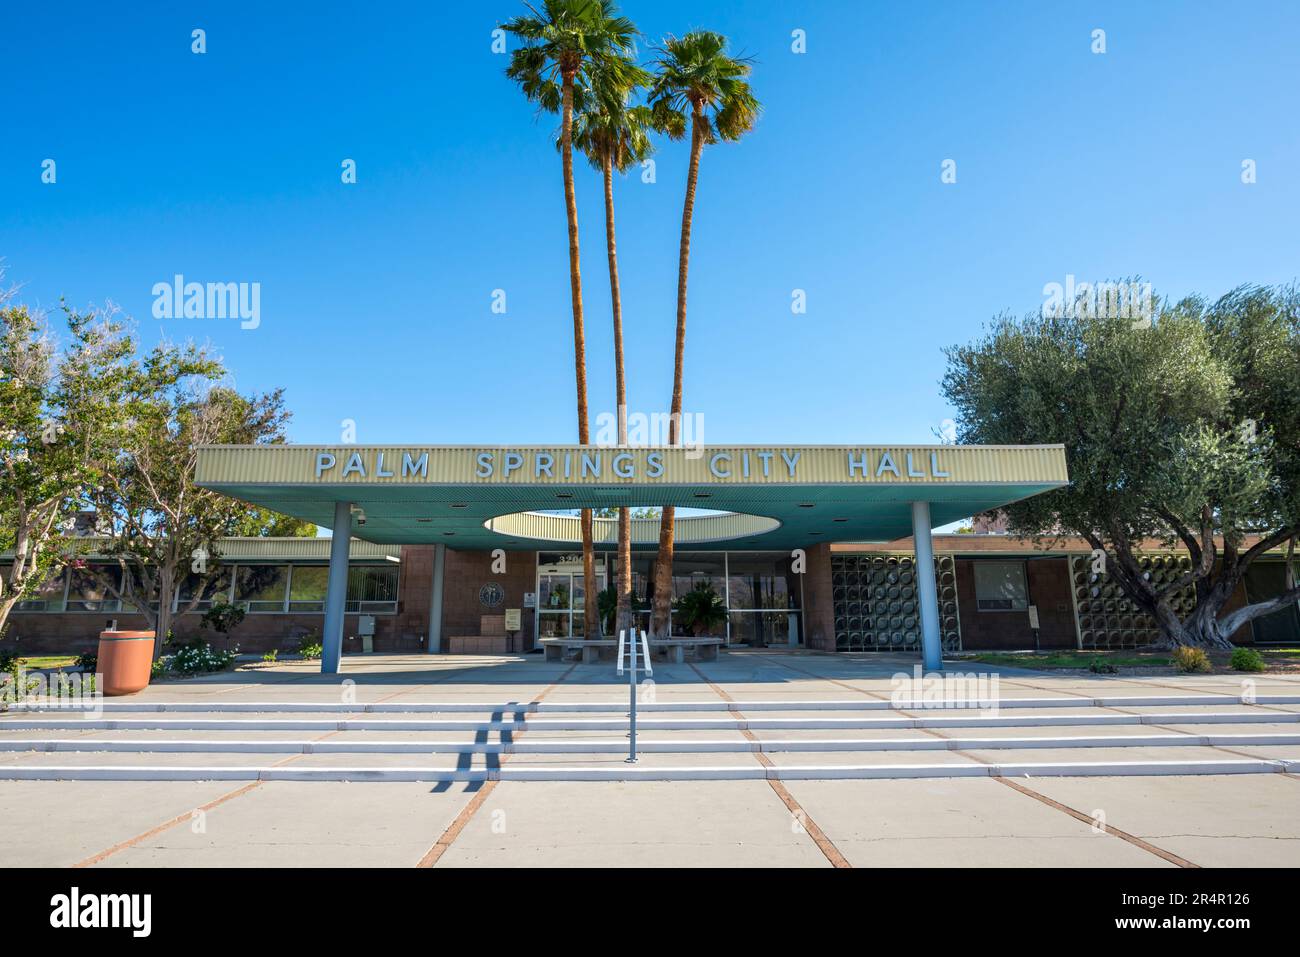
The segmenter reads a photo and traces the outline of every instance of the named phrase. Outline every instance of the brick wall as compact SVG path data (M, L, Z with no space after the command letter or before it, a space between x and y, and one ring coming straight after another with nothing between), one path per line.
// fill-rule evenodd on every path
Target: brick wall
M522 630L524 648L531 647L534 634L534 609L524 608L524 593L536 590L537 556L535 552L506 552L506 572L492 572L492 557L490 551L467 551L447 549L443 595L443 637L479 636L482 615L502 615L507 608L522 608ZM504 600L494 608L483 605L480 600L480 589L490 582L498 583L504 591Z
M78 654L96 651L98 644L98 637L109 619L115 619L122 630L145 630L149 627L142 615L127 613L66 613L16 612L11 615L5 646L23 655L52 654ZM312 633L320 637L324 615L249 614L230 634L229 646L243 653L260 653L273 649L284 653L296 651L299 638ZM225 646L219 634L200 626L200 614L175 616L172 629L177 639L203 638L218 647ZM358 615L347 615L345 621L345 635L357 633ZM345 642L345 651L358 650L359 641ZM376 623L377 634L383 628L384 616L379 616Z
M964 650L1006 649L1021 650L1034 648L1034 637L1026 611L979 611L977 605L973 565L977 560L960 558L955 561L962 646ZM1075 648L1077 644L1068 561L1064 558L1042 558L1025 561L1029 601L1038 607L1040 623L1039 642L1041 648Z
M835 651L834 611L831 566L831 550L829 544L823 543L806 548L807 564L803 584L803 620L805 648L824 651Z

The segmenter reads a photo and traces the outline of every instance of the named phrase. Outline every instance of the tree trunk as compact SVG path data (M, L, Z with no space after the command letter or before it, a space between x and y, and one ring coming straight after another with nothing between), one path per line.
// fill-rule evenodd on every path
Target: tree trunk
M171 608L174 589L174 570L168 566L158 570L158 582L159 607L156 621L154 655L155 660L161 656L164 643L167 639L172 617Z
M24 590L24 581L28 574L28 537L25 512L20 508L18 512L13 563L8 571L7 581L0 575L0 595L4 598L0 604L0 638L4 637L8 618Z
M607 152L603 164L608 262L612 305L616 383L616 407L619 447L627 447L626 387L621 305L621 292L617 259L612 158ZM622 632L633 628L632 604L630 514L628 507L620 507L618 515L618 548L616 570L616 588L617 602L615 620L615 632Z
M679 265L673 387L669 423L669 445L679 445L683 395L683 374L687 303L687 286L692 220L701 154L704 143L701 132L702 104L696 102L694 106L691 153L683 210L679 250ZM675 507L665 504L662 510L658 557L655 568L655 582L652 633L659 637L667 637L670 631L672 566L673 560Z
M4 638L6 633L7 621L13 608L15 607L19 599L19 593L14 593L0 601L0 639Z
M572 157L573 71L563 73L562 160L569 244L569 262L573 324L579 443L585 445L589 444L589 434L585 361L585 339L579 253L579 237ZM588 638L599 638L601 633L596 585L592 531L592 510L584 507L581 512L584 577L584 635Z

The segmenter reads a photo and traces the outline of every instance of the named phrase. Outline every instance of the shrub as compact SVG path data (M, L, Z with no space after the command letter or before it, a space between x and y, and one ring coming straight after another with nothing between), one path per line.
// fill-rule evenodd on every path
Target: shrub
M14 651L10 650L0 650L0 672L11 672L18 662L19 658L18 654Z
M1212 670L1211 663L1204 649L1188 646L1178 646L1173 653L1173 658L1176 669L1181 672L1188 673L1204 673Z
M722 598L714 590L709 582L699 582L691 591L679 598L675 604L677 619L695 636L705 635L715 628L727 622L727 610Z
M53 693L61 698L73 696L79 694L92 694L96 689L96 677L93 671L78 675L74 681L73 676L67 675L60 669L51 679Z
M224 670L232 666L236 657L233 652L213 649L209 644L196 642L182 647L168 659L168 669L176 674L191 675Z
M226 602L215 600L200 620L201 627L206 628L210 627L223 636L228 648L229 640L229 633L244 620L246 612L244 607Z
M263 655L261 660L265 663L272 664L276 663L278 660L278 650L272 650L267 652Z
M88 652L78 656L75 661L76 666L83 672L90 674L94 674L97 670L97 654Z
M302 657L310 659L319 659L323 652L323 646L319 635L314 631L310 631L300 637L298 641L297 651Z
M1093 658L1090 662L1089 669L1092 673L1101 674L1118 674L1118 667L1112 663L1098 658Z
M151 679L157 679L166 676L170 670L171 657L161 657L153 661L151 668Z
M1233 650L1230 661L1231 666L1234 670L1246 672L1261 672L1266 670L1265 662L1258 652L1252 648L1240 647Z

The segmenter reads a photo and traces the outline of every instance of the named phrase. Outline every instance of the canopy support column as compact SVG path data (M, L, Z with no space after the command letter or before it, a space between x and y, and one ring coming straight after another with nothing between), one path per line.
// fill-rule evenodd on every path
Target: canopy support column
M921 640L925 671L942 671L942 654L934 563L930 509L928 501L913 501L912 507L914 548L916 562L917 590L922 630Z
M352 522L351 512L352 502L340 501L335 504L335 514L332 532L322 644L321 674L337 674L340 668L348 578L348 561Z
M442 544L435 544L434 551L432 573L432 586L429 617L429 629L426 651L430 654L437 654L441 652L444 583L446 559L446 546Z

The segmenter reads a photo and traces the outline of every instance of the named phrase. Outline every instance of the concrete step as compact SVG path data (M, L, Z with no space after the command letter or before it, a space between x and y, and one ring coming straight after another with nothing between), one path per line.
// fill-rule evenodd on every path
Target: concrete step
M856 752L1171 747L1300 746L1300 733L1220 734L1159 733L1155 734L1077 736L912 738L728 740L698 740L663 738L638 738L638 750L645 753ZM530 737L513 742L390 740L351 741L166 739L158 740L77 738L65 739L0 740L0 752L156 753L353 754L619 754L627 752L626 738L591 740L567 738L541 739Z
M697 730L854 729L1051 727L1092 727L1149 724L1300 724L1300 712L1242 710L1238 711L1156 712L1138 714L1095 712L1080 714L935 714L927 712L923 717L890 716L872 717L638 718L638 728L643 731ZM0 721L0 730L43 731L72 730L261 731L452 731L494 733L520 733L526 731L627 731L628 718L551 718L496 720L345 718L338 719L224 718L49 718L14 715Z
M465 714L628 713L626 699L614 701L444 702L395 702L361 703L283 701L270 703L225 701L183 702L156 702L131 700L98 702L97 709L105 713L224 713L291 714ZM641 702L637 710L646 713L677 713L803 711L975 710L985 702L955 702L917 700L860 699L835 699L761 700L726 702L721 700ZM1003 698L986 704L997 709L1168 707L1247 705L1300 705L1300 695L1258 695L1247 701L1238 696L1218 695L1173 695ZM71 711L48 702L11 704L11 713Z
M637 766L566 767L553 765L506 765L496 768L385 767L381 768L291 767L76 766L0 765L0 780L153 781L301 781L412 782L440 783L496 781L673 781L696 780L821 780L980 777L1017 777L1266 774L1300 772L1300 761L1253 759L1221 760L1066 762L1020 762L996 764L816 765Z

